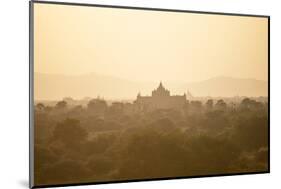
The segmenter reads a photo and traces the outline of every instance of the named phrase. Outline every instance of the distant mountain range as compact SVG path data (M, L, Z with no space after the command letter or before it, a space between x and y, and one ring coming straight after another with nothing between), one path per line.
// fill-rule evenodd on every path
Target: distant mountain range
M160 81L150 82L146 82L130 81L116 77L99 75L94 73L74 76L57 74L49 74L35 73L34 78L34 91L36 100L56 100L68 97L79 99L86 97L95 97L99 96L108 99L135 99L139 91L143 95L151 95L151 91L158 87ZM229 97L238 95L241 96L267 96L268 82L264 81L252 79L243 79L228 77L217 77L198 82L191 82L187 83L181 82L163 82L164 87L171 91L171 94L182 94L188 91L194 96L198 96Z
M191 94L192 93L199 96L217 96L215 97L222 96L228 97L235 96L247 96L252 97L263 96L267 96L268 94L268 83L269 82L260 80L252 79L244 79L228 77L216 77L210 79L198 82L195 82L189 83L183 86L183 87L187 87L191 90Z

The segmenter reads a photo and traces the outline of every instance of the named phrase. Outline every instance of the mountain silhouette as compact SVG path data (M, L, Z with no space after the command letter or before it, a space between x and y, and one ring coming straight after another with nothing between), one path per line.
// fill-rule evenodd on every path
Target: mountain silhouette
M260 80L252 79L245 79L229 77L223 76L219 76L221 77L215 77L204 81L188 83L183 86L180 87L183 88L189 88L191 91L193 95L198 96L217 96L215 97L222 96L228 97L235 96L247 96L252 97L263 96L267 96L268 94L268 83L269 82Z
M58 100L65 97L69 97L80 99L86 96L93 97L93 98L98 96L103 97L106 99L136 99L136 97L139 92L143 95L151 95L151 91L159 85L159 81L151 82L147 82L131 81L129 80L111 76L107 76L93 73L80 75L47 74L41 73L35 73L34 78L34 94L36 100ZM163 82L163 84L167 89L171 91L171 94L182 94L188 90L195 96L212 96L216 97L221 96L229 97L238 95L241 96L267 96L268 83L264 81L252 79L243 79L228 77L216 77L210 79L198 82L191 82L187 83L181 82Z

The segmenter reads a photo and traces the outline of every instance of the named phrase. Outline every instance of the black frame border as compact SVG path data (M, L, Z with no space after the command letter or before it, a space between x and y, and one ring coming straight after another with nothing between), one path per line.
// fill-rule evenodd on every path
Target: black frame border
M270 16L268 15L243 14L237 13L214 12L202 11L198 11L178 9L151 8L147 7L138 7L128 6L110 5L94 4L84 3L62 2L50 1L30 0L29 3L29 188L42 188L57 187L74 186L93 185L102 184L125 183L151 181L176 180L175 179L201 178L229 176L249 175L270 173L270 108ZM42 185L34 185L34 85L33 87L34 79L34 16L34 4L48 4L55 5L78 6L93 7L106 8L125 9L134 10L153 11L172 12L183 13L206 14L212 15L235 16L246 17L267 18L268 26L268 170L261 172L253 172L231 173L220 174L202 175L191 176L169 177L156 178L146 179L132 179L126 180L106 181L100 182L70 183L64 184Z

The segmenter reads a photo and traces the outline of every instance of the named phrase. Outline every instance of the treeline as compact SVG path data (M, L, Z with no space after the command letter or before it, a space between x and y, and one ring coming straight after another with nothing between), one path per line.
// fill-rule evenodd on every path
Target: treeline
M35 185L121 180L191 176L251 172L262 172L268 170L268 104L246 98L239 104L226 103L222 100L215 101L209 100L204 104L200 101L189 102L180 109L145 111L136 110L132 104L116 103L108 106L105 100L95 99L89 102L87 107L79 106L70 106L64 101L60 101L54 106L46 106L41 103L35 105Z

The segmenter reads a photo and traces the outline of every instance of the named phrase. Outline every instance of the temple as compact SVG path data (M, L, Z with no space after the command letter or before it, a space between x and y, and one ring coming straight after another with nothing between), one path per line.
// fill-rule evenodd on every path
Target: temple
M171 96L169 90L165 89L162 83L161 81L157 89L152 91L152 95L150 96L141 96L140 92L137 96L137 101L136 99L135 103L140 109L152 110L150 109L168 109L181 108L187 103L186 94L182 95L175 95Z

